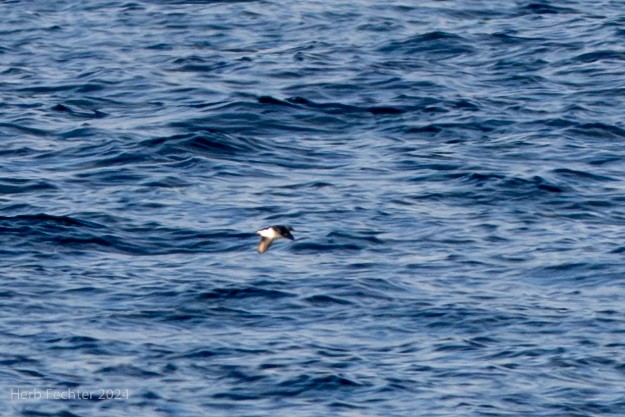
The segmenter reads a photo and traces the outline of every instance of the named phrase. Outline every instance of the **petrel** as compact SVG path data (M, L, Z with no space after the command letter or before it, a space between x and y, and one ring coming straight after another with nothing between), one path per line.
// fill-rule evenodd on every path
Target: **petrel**
M290 240L295 240L291 233L294 229L290 226L274 225L258 230L256 233L260 235L261 239L258 245L257 250L261 254L268 250L272 244L274 240L281 238L289 239Z

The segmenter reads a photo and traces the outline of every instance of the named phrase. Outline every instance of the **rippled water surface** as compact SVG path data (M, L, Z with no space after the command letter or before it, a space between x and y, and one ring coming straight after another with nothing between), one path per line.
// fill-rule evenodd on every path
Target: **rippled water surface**
M335 1L66 1L0 2L0 214L2 286L0 290L0 414L10 416L625 416L625 121L625 7L621 1ZM266 254L258 255L256 229L273 224L293 225L296 241L278 241Z

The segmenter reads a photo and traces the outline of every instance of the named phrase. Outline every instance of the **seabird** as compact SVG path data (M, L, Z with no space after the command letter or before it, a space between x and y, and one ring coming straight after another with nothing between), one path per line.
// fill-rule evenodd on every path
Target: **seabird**
M258 245L257 250L261 254L268 250L272 244L274 240L281 238L285 238L291 240L295 240L291 233L294 229L290 226L274 225L258 230L256 233L260 235L261 239Z

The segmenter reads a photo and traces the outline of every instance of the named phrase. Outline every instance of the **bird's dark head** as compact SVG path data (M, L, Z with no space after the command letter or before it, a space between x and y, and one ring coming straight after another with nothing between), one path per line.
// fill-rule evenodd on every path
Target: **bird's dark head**
M275 230L283 237L290 240L294 240L294 236L290 233L295 230L290 226L273 226L274 230Z

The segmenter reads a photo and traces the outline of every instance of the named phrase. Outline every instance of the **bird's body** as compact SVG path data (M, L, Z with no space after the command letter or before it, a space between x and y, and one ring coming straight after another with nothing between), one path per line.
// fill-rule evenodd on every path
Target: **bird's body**
M255 233L260 234L261 238L257 248L258 252L262 254L269 249L272 244L274 240L281 238L289 239L290 240L295 240L291 233L294 229L289 226L274 225L259 230Z

